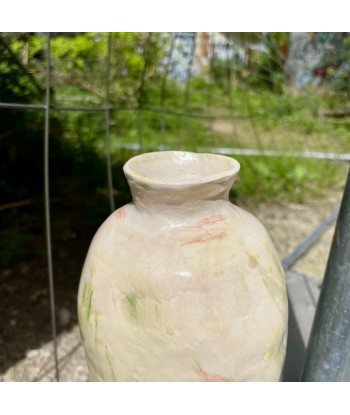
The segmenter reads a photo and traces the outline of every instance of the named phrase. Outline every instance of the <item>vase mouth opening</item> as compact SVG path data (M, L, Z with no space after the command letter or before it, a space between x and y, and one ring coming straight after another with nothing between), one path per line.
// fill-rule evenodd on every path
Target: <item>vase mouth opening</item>
M239 161L227 156L208 153L197 153L182 151L160 151L141 154L130 159L124 166L124 172L128 180L161 187L194 185L198 184L214 182L235 177L240 169Z

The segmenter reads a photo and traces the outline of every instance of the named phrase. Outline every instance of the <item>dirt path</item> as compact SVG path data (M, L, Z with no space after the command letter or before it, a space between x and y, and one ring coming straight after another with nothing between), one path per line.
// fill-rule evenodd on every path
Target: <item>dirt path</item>
M263 203L258 206L249 204L244 207L259 218L266 228L275 244L279 257L282 259L292 252L294 248L306 238L312 231L318 227L321 223L341 201L342 193L342 188L336 191L330 191L326 197L311 198L303 204L298 204L278 205L270 203ZM323 278L329 251L333 235L335 223L324 233L320 240L291 268L297 272L319 280Z

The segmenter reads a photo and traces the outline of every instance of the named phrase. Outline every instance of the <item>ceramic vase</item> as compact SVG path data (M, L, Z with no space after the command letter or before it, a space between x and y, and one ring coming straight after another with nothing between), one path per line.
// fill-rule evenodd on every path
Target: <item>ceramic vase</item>
M287 327L287 299L284 273L270 238L262 224L254 217L229 201L229 193L240 167L238 161L226 156L173 151L142 154L130 159L123 168L131 190L133 202L117 210L109 216L96 233L89 249L82 273L78 296L78 316L91 381L279 381L285 359Z

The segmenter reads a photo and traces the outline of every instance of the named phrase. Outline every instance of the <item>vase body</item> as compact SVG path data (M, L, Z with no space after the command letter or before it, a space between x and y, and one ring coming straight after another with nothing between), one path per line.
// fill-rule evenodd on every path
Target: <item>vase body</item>
M287 327L287 299L284 273L272 243L264 227L258 220L229 201L228 194L239 168L238 161L222 156L181 152L156 152L133 157L124 167L134 201L112 213L99 229L92 242L83 268L78 297L78 315L91 381L279 381L285 359Z

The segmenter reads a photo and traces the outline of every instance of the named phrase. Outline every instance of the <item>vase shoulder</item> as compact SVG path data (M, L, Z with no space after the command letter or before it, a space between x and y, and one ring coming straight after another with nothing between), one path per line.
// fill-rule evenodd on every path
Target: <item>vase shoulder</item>
M79 296L80 306L80 325L90 343L91 355L96 352L99 337L104 339L104 348L108 344L114 356L116 346L121 354L113 359L125 359L129 364L136 359L139 370L132 374L121 366L118 370L120 379L127 380L129 375L135 380L199 380L207 373L235 380L278 380L285 351L286 321L286 295L284 275L272 243L263 225L252 215L227 201L206 201L197 209L154 210L144 212L132 204L124 206L109 216L97 233L92 243L85 263ZM105 351L101 350L105 364L102 370L111 380L113 376ZM146 353L149 347L153 348L158 360ZM159 371L159 358L165 368ZM173 368L181 362L179 370Z

